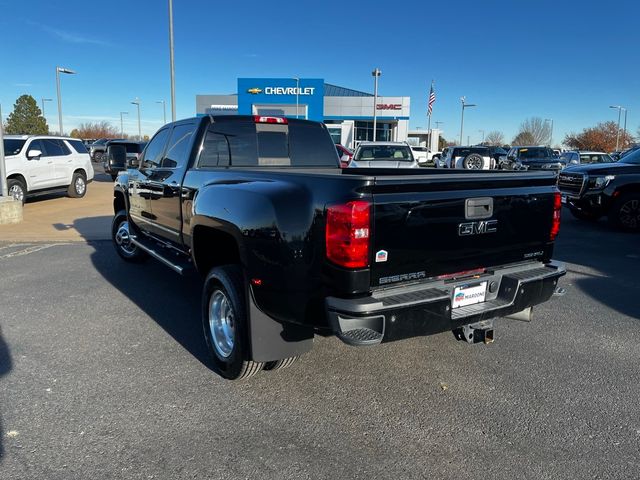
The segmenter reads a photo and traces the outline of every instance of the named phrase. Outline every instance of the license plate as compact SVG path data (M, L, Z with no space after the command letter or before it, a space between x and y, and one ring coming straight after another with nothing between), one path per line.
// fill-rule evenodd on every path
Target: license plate
M487 281L479 283L462 285L454 288L452 303L452 308L456 308L465 306L484 302L486 298L486 293Z
M562 195L561 198L561 202L562 204L566 204L567 202L567 197L564 195Z

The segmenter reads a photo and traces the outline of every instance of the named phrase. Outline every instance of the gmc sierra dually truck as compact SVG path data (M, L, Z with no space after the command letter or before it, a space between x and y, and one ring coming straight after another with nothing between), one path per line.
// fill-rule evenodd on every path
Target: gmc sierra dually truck
M355 347L450 331L469 343L493 341L493 318L502 317L531 320L531 307L548 300L556 291L558 279L566 272L562 265L551 260L560 221L561 200L553 172L484 172L425 169L340 169L336 149L324 124L309 121L265 116L207 116L170 123L157 132L140 157L138 166L121 172L115 181L112 237L119 256L133 263L152 256L181 275L197 271L205 277L202 295L202 326L214 370L227 379L241 379L263 370L283 368L311 349L314 335L334 335Z

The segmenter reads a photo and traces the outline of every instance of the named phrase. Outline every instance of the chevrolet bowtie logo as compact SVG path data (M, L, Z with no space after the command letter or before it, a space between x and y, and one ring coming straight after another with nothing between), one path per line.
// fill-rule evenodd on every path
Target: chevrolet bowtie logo
M262 93L263 90L259 88L251 88L247 90L248 93L253 94L258 94Z

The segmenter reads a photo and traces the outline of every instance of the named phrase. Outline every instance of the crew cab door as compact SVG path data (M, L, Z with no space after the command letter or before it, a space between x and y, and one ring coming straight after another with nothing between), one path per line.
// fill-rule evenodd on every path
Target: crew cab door
M149 206L152 216L152 230L158 236L175 243L181 244L181 228L182 224L181 205L181 192L182 182L191 154L197 124L193 120L174 124L171 131L166 149L159 166L152 168L147 172L146 185L150 192L149 199Z
M155 218L152 213L151 208L151 189L150 178L160 166L168 139L171 132L171 128L163 128L157 132L146 147L141 157L138 169L129 169L128 185L129 205L129 215L138 228L147 232L152 232Z

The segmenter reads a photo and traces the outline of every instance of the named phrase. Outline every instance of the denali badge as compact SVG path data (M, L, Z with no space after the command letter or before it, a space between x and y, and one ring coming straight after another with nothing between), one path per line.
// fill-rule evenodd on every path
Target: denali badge
M496 233L498 220L489 220L487 221L467 222L459 224L458 229L458 235L463 236L476 235L490 233Z

